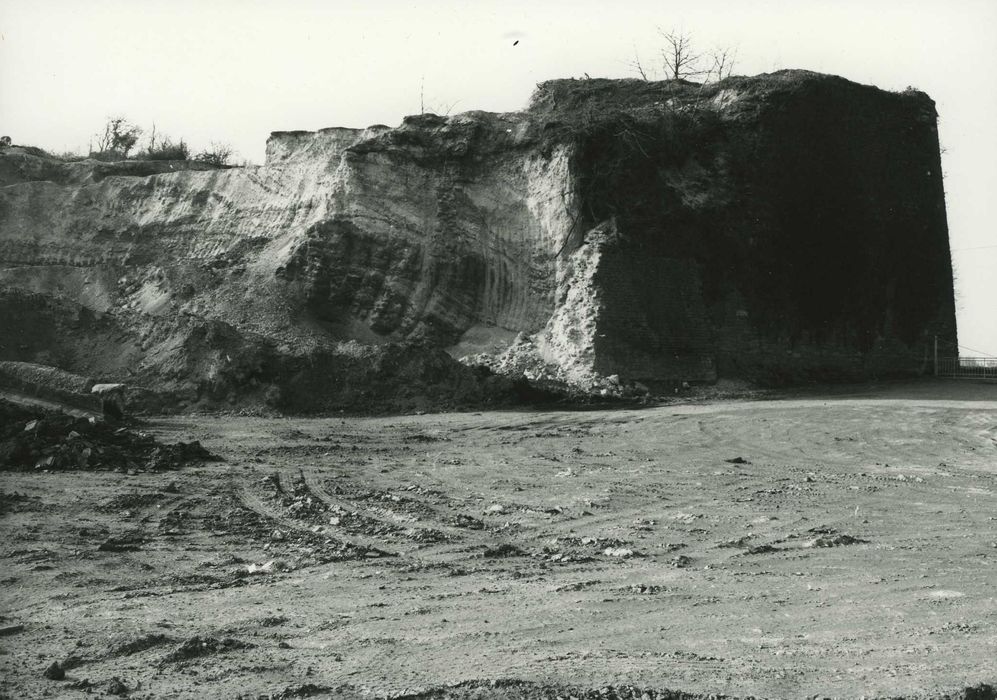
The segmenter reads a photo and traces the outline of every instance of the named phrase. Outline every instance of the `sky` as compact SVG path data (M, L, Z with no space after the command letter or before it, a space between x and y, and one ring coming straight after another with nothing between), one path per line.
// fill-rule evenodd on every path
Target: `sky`
M418 0L0 0L0 131L20 144L36 145L54 152L84 151L109 116L123 116L143 128L184 140L197 152L214 142L232 145L241 160L260 163L270 131L400 123L402 116L420 111L515 110L523 108L538 81L564 77L636 77L631 64L636 53L650 65L662 43L657 29L685 31L702 51L728 46L737 50L736 74L748 75L788 68L810 69L897 91L911 85L928 93L937 103L956 292L958 333L963 356L997 355L997 77L997 3L992 0L617 0Z

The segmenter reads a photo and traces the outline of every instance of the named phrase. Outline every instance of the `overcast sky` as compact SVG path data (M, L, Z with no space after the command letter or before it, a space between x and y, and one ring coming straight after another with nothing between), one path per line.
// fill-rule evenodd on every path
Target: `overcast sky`
M215 141L231 144L243 158L260 163L269 131L399 123L403 115L419 112L421 90L428 109L508 111L523 108L537 81L561 77L633 77L630 66L635 50L650 64L660 44L655 27L685 29L702 49L731 45L738 50L737 73L752 74L787 68L807 68L894 90L914 85L937 101L956 286L959 334L964 356L980 351L997 356L997 100L997 3L992 0L727 0L546 1L534 0L382 0L0 0L0 131L18 142L57 151L83 151L109 115L122 115L145 128L185 139L196 151Z

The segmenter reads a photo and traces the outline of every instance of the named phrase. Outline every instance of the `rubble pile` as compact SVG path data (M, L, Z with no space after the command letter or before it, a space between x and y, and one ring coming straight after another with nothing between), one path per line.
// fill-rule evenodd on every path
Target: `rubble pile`
M184 642L172 652L164 657L162 664L181 662L215 653L254 648L253 644L230 638L219 639L212 637L206 637L194 636Z
M175 470L191 463L219 459L196 441L190 443L162 444L150 435L95 418L77 417L63 413L23 407L0 399L0 471L38 469L61 470Z

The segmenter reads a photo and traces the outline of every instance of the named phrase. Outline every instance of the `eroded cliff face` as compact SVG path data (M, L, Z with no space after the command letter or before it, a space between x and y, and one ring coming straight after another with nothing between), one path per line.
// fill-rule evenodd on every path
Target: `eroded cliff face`
M400 127L273 133L264 166L202 172L186 170L143 176L102 172L98 178L33 179L47 169L22 164L2 170L13 183L0 188L0 275L5 339L0 340L0 359L42 360L103 378L163 382L194 399L207 392L229 397L252 392L291 407L317 409L343 405L406 385L409 391L482 397L480 376L448 359L559 381L593 391L615 391L633 381L651 385L737 376L771 381L918 371L931 335L955 336L952 283L933 102L921 93L895 94L812 73L789 71L710 85L599 80L546 82L524 113L408 117Z

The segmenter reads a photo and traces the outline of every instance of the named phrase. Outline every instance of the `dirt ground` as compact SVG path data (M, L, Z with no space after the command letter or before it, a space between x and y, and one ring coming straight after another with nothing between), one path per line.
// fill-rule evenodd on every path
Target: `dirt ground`
M170 472L2 473L0 565L0 697L19 698L129 694L132 698L341 697L380 696L661 698L665 688L688 693L789 698L812 696L994 697L988 688L964 689L997 679L997 384L953 381L890 385L773 400L680 404L640 410L515 411L374 418L273 419L211 416L153 419L147 429L163 441L198 440L227 461ZM43 675L53 660L65 667L65 679L52 681Z

